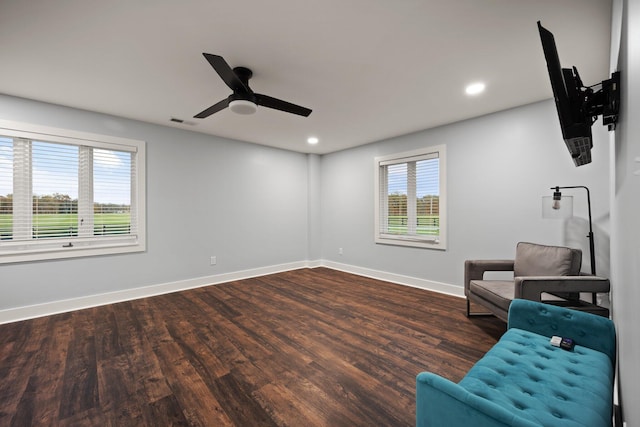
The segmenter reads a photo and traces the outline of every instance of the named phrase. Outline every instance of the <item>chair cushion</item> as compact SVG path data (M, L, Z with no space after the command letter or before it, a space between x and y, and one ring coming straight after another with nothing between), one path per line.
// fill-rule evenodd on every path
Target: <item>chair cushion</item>
M514 266L514 277L527 276L556 276L579 275L581 264L581 250L564 247L539 245L533 243L521 242L517 244Z
M514 294L515 290L513 281L507 280L472 280L469 284L469 288L471 293L479 296L506 311L508 311L511 302L514 298Z

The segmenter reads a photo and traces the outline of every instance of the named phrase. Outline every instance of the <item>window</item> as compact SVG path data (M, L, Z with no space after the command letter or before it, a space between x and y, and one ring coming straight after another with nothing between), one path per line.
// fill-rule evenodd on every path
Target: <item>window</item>
M375 158L376 205L375 210L375 243L431 248L446 250L446 215L445 172L445 146L436 146L420 150Z
M145 250L145 221L144 184L145 144L139 141L41 127L25 124L0 121L0 263L38 260L141 251Z

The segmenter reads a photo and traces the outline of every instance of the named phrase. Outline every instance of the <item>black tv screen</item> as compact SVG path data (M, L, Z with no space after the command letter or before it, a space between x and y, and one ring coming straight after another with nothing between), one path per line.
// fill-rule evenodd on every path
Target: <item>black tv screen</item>
M561 128L562 134L575 166L580 166L591 162L592 137L591 128L593 123L592 118L583 108L583 101L580 92L582 85L576 69L563 69L560 63L553 34L543 27L538 20L538 26L543 49Z

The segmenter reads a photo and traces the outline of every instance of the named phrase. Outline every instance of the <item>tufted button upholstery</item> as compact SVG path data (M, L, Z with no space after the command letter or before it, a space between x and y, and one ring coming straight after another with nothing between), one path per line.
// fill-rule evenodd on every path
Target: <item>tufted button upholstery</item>
M610 426L611 403L613 368L611 361L606 354L591 349L578 346L572 351L566 351L550 345L549 338L523 330L512 328L501 338L500 343L491 349L467 374L459 384L471 393L484 398L538 425L551 427L570 426Z
M523 300L514 300L516 316L510 312L508 320L508 327L522 329L547 337L558 335L573 338L578 344L603 353L609 356L611 363L615 363L615 330L612 322L606 319L576 311L554 306Z

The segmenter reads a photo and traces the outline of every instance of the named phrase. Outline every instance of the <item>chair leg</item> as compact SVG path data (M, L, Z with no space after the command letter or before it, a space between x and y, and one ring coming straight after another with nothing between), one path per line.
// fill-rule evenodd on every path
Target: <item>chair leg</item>
M470 301L468 297L466 299L466 316L467 318L472 317L477 317L496 316L492 313L488 312L478 312L472 313L470 310Z

